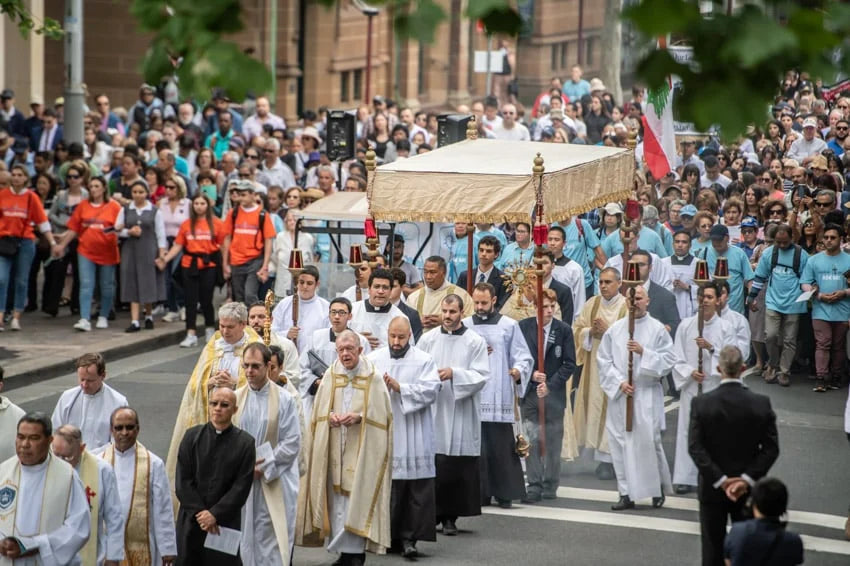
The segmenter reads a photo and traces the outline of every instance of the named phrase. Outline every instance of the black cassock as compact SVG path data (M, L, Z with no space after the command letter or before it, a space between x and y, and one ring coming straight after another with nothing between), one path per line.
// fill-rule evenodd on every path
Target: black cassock
M219 526L241 530L241 510L249 495L252 484L255 461L255 443L253 437L239 428L232 426L219 434L210 423L193 427L187 430L180 445L175 480L176 494L180 504L177 521L178 566L237 566L241 564L239 557L205 549L204 544L207 533L201 530L195 518L198 512L208 510L216 519Z

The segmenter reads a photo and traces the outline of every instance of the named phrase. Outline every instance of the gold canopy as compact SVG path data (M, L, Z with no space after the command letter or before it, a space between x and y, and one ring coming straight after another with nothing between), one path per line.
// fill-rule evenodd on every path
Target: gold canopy
M623 200L630 197L634 170L634 156L630 150L600 146L478 139L463 141L420 155L381 166L370 176L368 194L372 215L378 221L475 222L529 222L535 201L535 179L532 172L534 158L539 152L544 159L543 198L547 221L558 221L614 201Z

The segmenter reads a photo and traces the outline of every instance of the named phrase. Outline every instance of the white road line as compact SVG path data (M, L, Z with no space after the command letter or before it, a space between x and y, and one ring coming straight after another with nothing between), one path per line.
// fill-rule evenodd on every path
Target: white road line
M642 529L692 535L700 535L700 526L698 522L643 515L626 514L539 506L515 506L511 509L504 509L489 507L483 509L484 514L550 520ZM801 535L805 550L810 551L846 555L850 555L850 542L805 535Z
M803 524L836 529L843 531L846 517L827 514L803 511L791 510L787 518L793 529L793 524ZM612 503L616 501L618 496L617 492L613 490L602 490L581 488L559 487L556 494L561 498ZM698 512L699 502L695 499L667 496L664 508Z

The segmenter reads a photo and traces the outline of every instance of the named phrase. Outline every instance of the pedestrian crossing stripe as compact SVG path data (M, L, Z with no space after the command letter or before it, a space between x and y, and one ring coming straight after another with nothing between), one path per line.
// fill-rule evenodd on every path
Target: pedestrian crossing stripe
M601 525L606 526L633 528L700 536L700 525L698 521L691 521L652 516L641 514L636 522L636 514L631 514L556 507L515 505L512 509L503 509L496 507L487 507L482 510L485 514ZM843 530L845 518L833 515L791 510L789 514L789 525L793 528L794 523L812 525ZM850 556L850 542L846 541L802 534L804 549L808 551L846 555ZM561 487L557 491L558 498L611 502L617 501L617 491ZM665 508L692 511L698 511L698 500L674 497L666 497Z

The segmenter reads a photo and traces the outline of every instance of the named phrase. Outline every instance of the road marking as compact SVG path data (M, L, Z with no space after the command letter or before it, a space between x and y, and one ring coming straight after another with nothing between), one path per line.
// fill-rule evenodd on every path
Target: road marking
M482 510L484 514L549 520L642 529L692 535L700 535L700 526L698 522L641 515L562 508L539 506L515 506L510 509L502 509L494 507L487 507ZM805 551L823 552L835 554L850 555L850 542L805 535L801 535Z
M803 524L836 529L843 531L846 518L841 516L811 512L791 510L788 516L788 521L793 524ZM558 487L557 494L560 498L611 503L617 501L618 495L615 490L605 490L565 487ZM672 509L698 512L699 504L696 499L667 496L664 507Z

